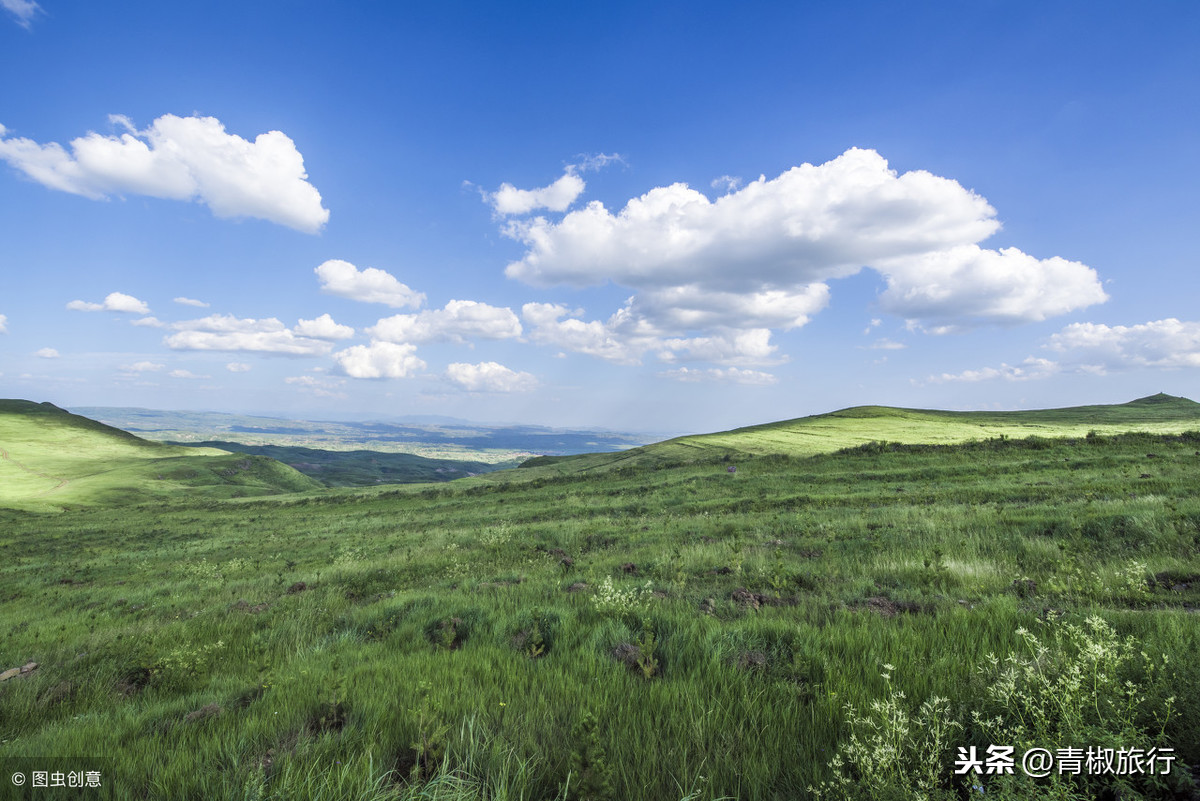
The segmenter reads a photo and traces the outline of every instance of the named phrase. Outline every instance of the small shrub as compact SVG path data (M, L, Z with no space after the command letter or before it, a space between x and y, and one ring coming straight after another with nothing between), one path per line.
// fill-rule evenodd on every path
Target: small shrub
M614 788L615 774L602 739L603 728L590 712L584 711L574 727L572 734L575 746L570 758L570 773L567 790L571 792L571 798L580 801L610 801L616 797Z
M652 583L648 581L640 588L633 587L622 589L615 587L611 577L605 577L591 600L598 612L624 614L638 607L642 604L644 597L650 590Z
M844 799L912 799L916 801L955 798L954 794L942 786L951 773L948 759L952 733L963 730L962 724L950 717L949 699L934 696L922 703L914 713L903 691L892 689L885 700L871 701L868 713L860 714L850 703L846 706L851 733L848 742L842 744L828 765L835 775L831 781L807 788L817 798ZM893 666L885 663L882 675L889 687Z
M1168 663L1165 655L1158 662L1139 650L1131 636L1123 639L1103 620L1093 615L1081 625L1062 623L1046 641L1023 628L1017 630L1023 649L1001 659L990 653L979 670L991 708L989 715L972 712L973 723L994 742L1015 746L1016 754L1035 747L1052 750L1082 746L1147 749L1165 744L1164 732L1174 713L1174 697L1166 698L1162 710L1146 709L1146 689ZM1025 776L988 776L987 792L1014 792L1026 798L1094 798L1110 787L1104 782L1129 783L1124 776L1050 775L1034 790ZM1127 674L1139 662L1145 678L1137 684ZM1141 722L1151 718L1156 721L1156 731L1146 731ZM1159 776L1132 777L1153 784Z

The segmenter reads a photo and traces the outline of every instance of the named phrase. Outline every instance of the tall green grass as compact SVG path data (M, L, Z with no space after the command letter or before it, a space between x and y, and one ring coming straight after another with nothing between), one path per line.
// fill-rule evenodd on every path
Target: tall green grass
M793 799L830 777L828 762L851 733L846 704L862 711L897 688L914 700L943 695L959 720L986 708L985 657L1021 648L1020 628L1042 632L1098 614L1149 654L1169 654L1171 668L1147 685L1146 725L1152 725L1152 703L1177 697L1166 735L1184 763L1200 762L1200 670L1189 656L1200 648L1200 501L1193 495L1200 469L1200 435L1137 435L1068 440L992 440L953 446L870 445L819 457L738 455L734 474L719 454L671 467L631 466L596 476L567 476L222 501L201 499L44 515L0 510L0 669L39 662L36 672L0 685L0 756L108 756L119 797L170 798ZM953 745L984 744L982 731L968 730ZM648 679L629 648L655 666Z

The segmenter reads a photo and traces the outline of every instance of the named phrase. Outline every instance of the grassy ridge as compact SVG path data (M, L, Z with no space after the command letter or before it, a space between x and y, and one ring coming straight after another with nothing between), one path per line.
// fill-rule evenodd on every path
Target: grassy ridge
M1058 626L1098 614L1149 654L1171 657L1159 675L1130 664L1121 673L1146 691L1136 722L1150 731L1167 695L1176 697L1164 739L1187 764L1200 763L1200 625L1200 499L1200 435L1143 435L1068 439L994 440L950 446L871 446L812 457L741 455L731 475L720 452L677 466L630 464L598 474L328 493L308 497L195 502L40 516L1 511L0 668L38 661L35 673L0 686L0 756L95 754L111 757L123 796L162 799L266 798L797 799L830 774L825 764L849 733L846 703L861 710L898 688L915 704L935 694L951 698L949 714L991 713L986 655L1018 652L1021 626L1047 639ZM983 731L969 728L949 745L989 744ZM1176 797L1144 786L1146 798Z
M235 456L219 449L194 449L146 441L126 432L65 411L50 404L19 400L2 400L0 410L0 506L35 511L52 511L71 506L135 502L175 496L184 491L217 497L303 491L321 486L316 482L283 465L261 457Z
M601 471L628 466L674 464L712 456L769 455L809 456L878 441L918 444L948 444L995 437L1082 437L1089 431L1109 435L1134 430L1169 434L1200 428L1200 403L1162 393L1123 404L1006 412L956 412L864 406L819 415L710 434L680 437L616 454L588 454L576 456L534 458L525 463L526 468L549 474Z

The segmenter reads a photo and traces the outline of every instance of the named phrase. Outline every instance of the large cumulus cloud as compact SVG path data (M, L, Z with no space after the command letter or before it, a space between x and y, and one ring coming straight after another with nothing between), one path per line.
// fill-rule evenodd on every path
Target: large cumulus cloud
M525 314L534 338L622 362L653 348L680 351L670 343L691 339L737 339L737 332L784 330L804 325L830 301L830 282L871 267L887 282L879 301L884 310L908 320L911 327L937 333L987 324L1010 324L1037 321L1107 300L1094 269L1060 257L1036 258L1014 248L988 250L977 245L1001 228L994 208L981 196L953 180L920 170L898 174L877 151L853 148L825 164L796 166L772 179L763 178L714 199L682 183L656 187L613 212L596 200L555 220L543 215L509 220L502 231L524 247L523 256L507 265L506 276L537 287L618 285L634 292L624 307L607 320L584 321L565 313L552 317L543 303Z

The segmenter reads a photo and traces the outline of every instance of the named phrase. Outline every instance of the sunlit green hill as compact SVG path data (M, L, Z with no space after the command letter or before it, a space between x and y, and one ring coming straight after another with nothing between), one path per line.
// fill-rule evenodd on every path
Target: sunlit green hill
M1128 432L1176 433L1200 428L1200 403L1162 393L1123 404L1086 406L1041 410L998 412L961 412L909 409L880 406L860 406L824 414L709 434L685 436L618 453L536 458L525 462L523 468L540 473L561 474L606 470L637 465L665 465L741 455L767 455L810 456L874 442L893 442L909 444L947 444L999 437L1082 437L1093 431L1101 435Z
M319 488L319 484L287 466L261 456L237 455L213 448L200 449L154 443L87 418L72 414L51 404L20 400L0 400L0 507L50 511L81 505L136 502L176 496L183 490L202 497L220 498L302 491Z

